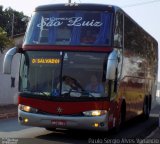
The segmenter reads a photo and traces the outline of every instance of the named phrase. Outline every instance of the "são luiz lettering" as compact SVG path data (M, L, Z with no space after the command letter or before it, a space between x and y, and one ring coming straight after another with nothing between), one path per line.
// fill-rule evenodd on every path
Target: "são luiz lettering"
M33 58L32 61L33 64L59 64L60 63L60 59L54 58Z
M64 18L56 18L53 17L49 18L42 18L41 23L37 24L37 27L58 27L60 26L65 22L63 21L67 22L66 26L80 26L85 27L83 26L90 27L99 27L103 25L103 23L99 21L94 20L94 19L86 21L85 20L84 21L82 17L78 17Z

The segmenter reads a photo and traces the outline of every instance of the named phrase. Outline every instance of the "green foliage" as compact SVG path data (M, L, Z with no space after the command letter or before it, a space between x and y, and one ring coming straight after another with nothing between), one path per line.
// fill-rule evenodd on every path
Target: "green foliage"
M7 34L0 26L0 48L3 48L7 45L8 41Z
M4 10L2 6L0 6L0 52L4 52L2 51L6 48L12 47L14 46L14 42L12 38L10 37L13 36L20 34L25 33L26 28L27 24L27 22L26 21L22 21L22 20L24 17L29 18L26 16L21 12L16 11L9 7ZM12 30L13 28L13 32L12 34Z
M14 32L13 30L13 35L22 34L20 33L25 33L26 27L27 23L26 25L26 21L22 21L23 18L26 17L28 17L24 15L23 12L19 12L9 7L10 8L6 8L3 12L3 8L1 6L0 11L0 27L1 27L7 32L7 36L12 36L12 25L14 29L13 28Z
M5 31L0 27L0 48L2 52L2 49L7 48L9 46L13 46L14 42L13 44L13 40L7 37L7 32Z

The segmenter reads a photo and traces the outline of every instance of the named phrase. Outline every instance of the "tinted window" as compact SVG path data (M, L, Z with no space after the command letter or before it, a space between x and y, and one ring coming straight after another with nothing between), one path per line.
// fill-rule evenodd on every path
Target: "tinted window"
M70 97L80 97L84 96L89 97L103 97L107 96L107 84L104 80L105 75L104 71L106 71L106 62L108 54L106 53L95 53L73 52L68 52L34 51L29 51L24 53L21 60L20 77L20 91L36 95L55 97L69 96Z
M76 11L78 12L72 11L61 11L57 12L39 12L34 14L29 25L26 35L25 44L39 44L60 45L110 45L111 43L111 32L112 18L112 14L108 12L96 12Z

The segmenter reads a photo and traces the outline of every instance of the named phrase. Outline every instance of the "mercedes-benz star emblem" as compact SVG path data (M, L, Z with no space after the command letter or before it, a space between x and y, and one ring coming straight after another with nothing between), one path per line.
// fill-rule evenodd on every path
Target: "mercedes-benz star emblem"
M58 114L62 113L63 109L61 107L57 107L57 113L60 113Z

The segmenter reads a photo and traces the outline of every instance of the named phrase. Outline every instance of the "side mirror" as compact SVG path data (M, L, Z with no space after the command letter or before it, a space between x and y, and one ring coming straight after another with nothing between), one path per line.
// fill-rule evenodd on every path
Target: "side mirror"
M8 51L5 55L3 63L3 74L11 74L11 66L13 57L17 52L18 54L18 48L16 47L14 47L9 50Z
M106 79L111 80L115 80L116 76L116 69L118 65L118 55L117 50L116 52L115 50L111 52L108 58L107 67L106 75Z

